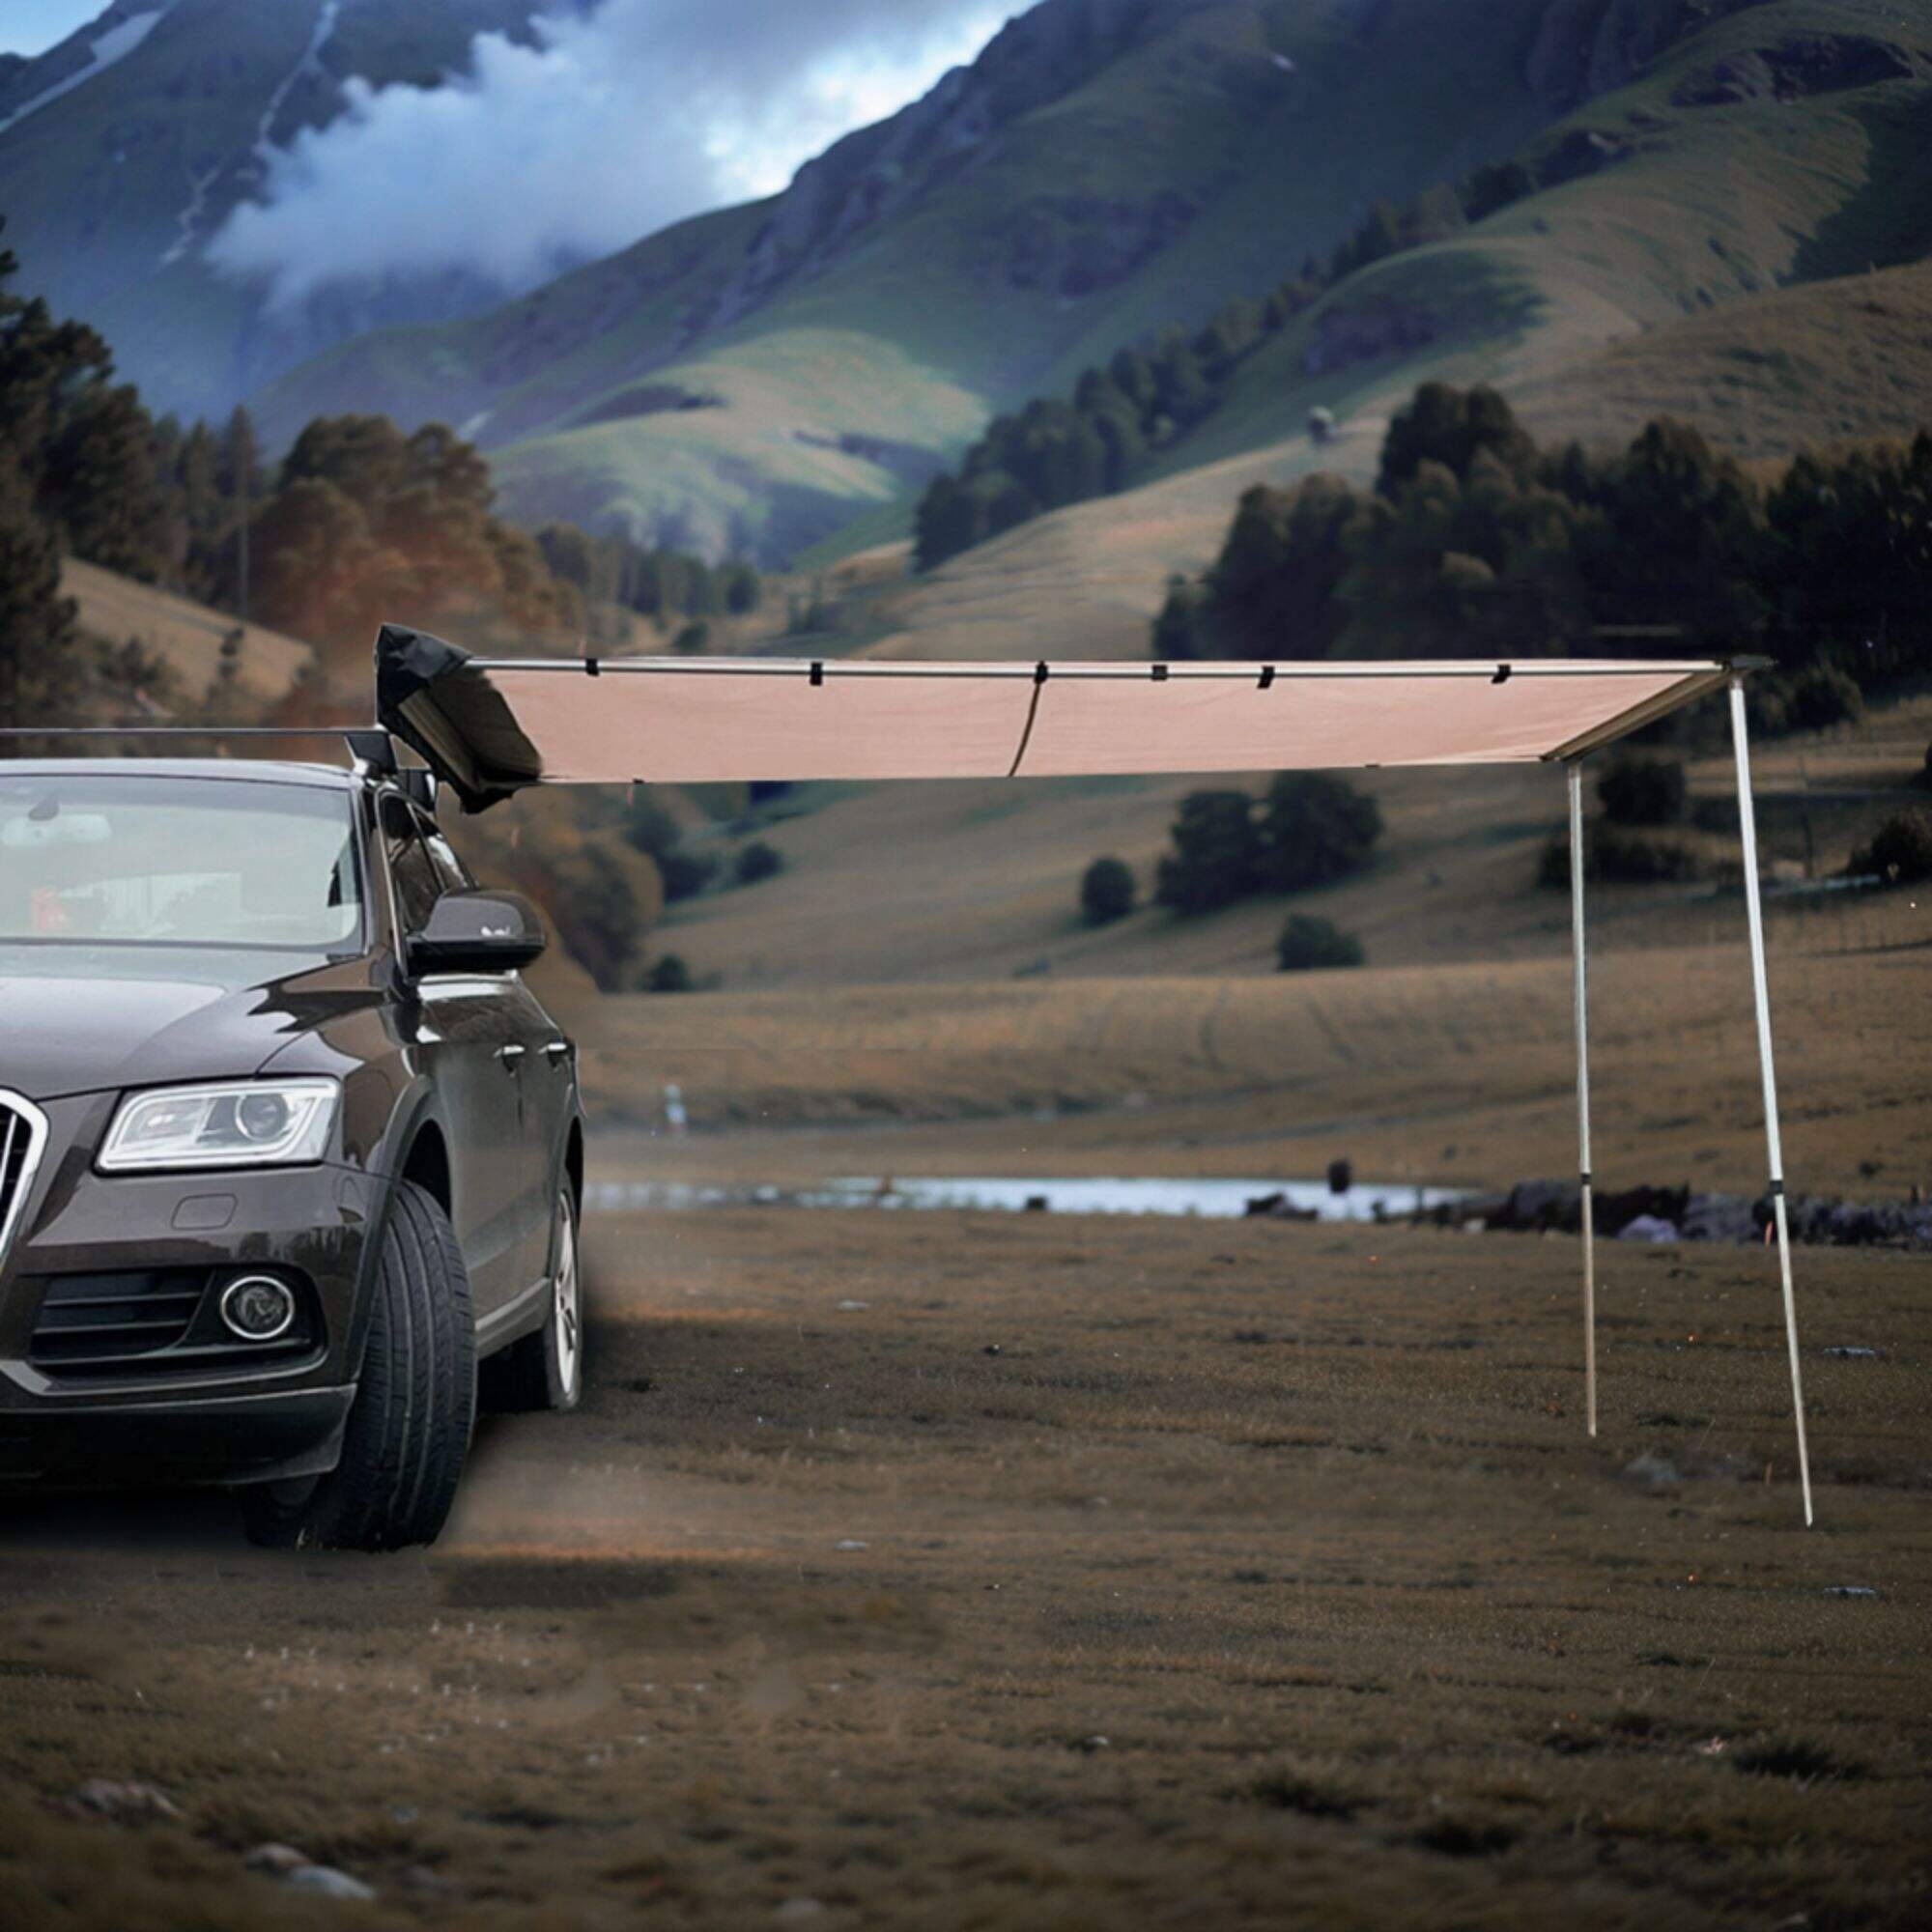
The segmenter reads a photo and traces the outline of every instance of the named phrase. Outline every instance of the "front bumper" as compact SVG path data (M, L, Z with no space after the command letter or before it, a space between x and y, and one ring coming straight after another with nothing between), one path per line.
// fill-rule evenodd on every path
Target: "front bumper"
M52 1484L69 1487L266 1482L325 1473L335 1467L355 1388L352 1386L152 1402L90 1400L50 1410L0 1409L0 1483Z
M99 1175L92 1163L118 1096L99 1094L45 1103L47 1149L0 1267L0 1479L242 1483L321 1472L334 1467L360 1361L387 1186L354 1170L330 1165L177 1175ZM261 1350L194 1347L209 1338L206 1303L192 1331L130 1359L74 1361L48 1347L49 1312L56 1297L83 1288L166 1273L168 1286L213 1296L241 1270L271 1271L298 1288L308 1317L298 1345Z

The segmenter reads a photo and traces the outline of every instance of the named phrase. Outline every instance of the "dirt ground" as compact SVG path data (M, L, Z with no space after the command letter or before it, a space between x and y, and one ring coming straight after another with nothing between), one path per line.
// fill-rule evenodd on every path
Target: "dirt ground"
M1280 1224L739 1209L594 1222L592 1385L582 1413L487 1424L451 1534L429 1555L270 1559L244 1550L224 1499L13 1504L0 1519L0 1883L14 1927L285 1924L1134 1926L1906 1926L1927 1922L1932 1778L1931 1263L1830 1250L1800 1257L1819 1526L1801 1525L1774 1268L1757 1250L1605 1249L1602 1436L1585 1437L1574 1243ZM308 1896L243 1869L243 1853L279 1839L374 1888L373 1904ZM64 1802L94 1776L152 1782L181 1816L124 1822L71 1816Z

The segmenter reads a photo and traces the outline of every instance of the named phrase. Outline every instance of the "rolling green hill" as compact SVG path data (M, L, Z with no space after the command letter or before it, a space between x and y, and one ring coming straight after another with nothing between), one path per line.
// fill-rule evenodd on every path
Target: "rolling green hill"
M910 497L995 411L1069 386L1079 369L1171 322L1194 323L1234 294L1259 294L1351 231L1378 198L1400 199L1509 156L1525 165L1534 190L1461 234L1357 272L1242 366L1218 411L1161 453L1151 481L1291 444L1317 404L1370 417L1428 374L1523 385L1560 429L1563 370L1618 352L1600 376L1641 412L1634 337L1703 316L1702 354L1720 354L1724 313L1779 288L1918 259L1932 242L1932 7L1868 0L1046 0L918 106L834 148L775 201L690 222L485 317L362 337L293 373L262 399L271 428L349 406L455 418L492 448L510 509L527 521L557 514L777 559L825 542L824 557L902 532Z

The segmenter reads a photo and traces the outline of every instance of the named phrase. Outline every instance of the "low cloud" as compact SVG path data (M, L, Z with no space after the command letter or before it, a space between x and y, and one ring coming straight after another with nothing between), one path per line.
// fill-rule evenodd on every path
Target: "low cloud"
M781 189L797 167L841 134L896 110L980 48L1002 23L1005 9L973 0L607 0L593 11L546 19L534 47L486 34L474 42L469 71L432 90L349 81L339 118L267 155L264 199L239 207L208 243L208 257L228 275L267 283L272 306L294 306L331 284L384 282L457 272L517 294L573 263L608 254L685 215Z

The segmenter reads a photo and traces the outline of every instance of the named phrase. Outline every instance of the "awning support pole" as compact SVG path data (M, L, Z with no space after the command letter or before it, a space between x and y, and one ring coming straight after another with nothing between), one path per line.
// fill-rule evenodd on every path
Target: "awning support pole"
M1758 853L1743 679L1734 676L1729 686L1754 995L1761 1065L1772 1202L1777 1242L1804 1515L1807 1526L1813 1522L1813 1513L1775 1069L1758 864Z
M1587 1432L1593 1438L1598 1433L1595 1316L1595 1280L1588 1040L1587 970L1585 932L1585 859L1580 761L1573 760L1567 766L1571 841L1574 956L1581 1222L1584 1290L1584 1328Z

